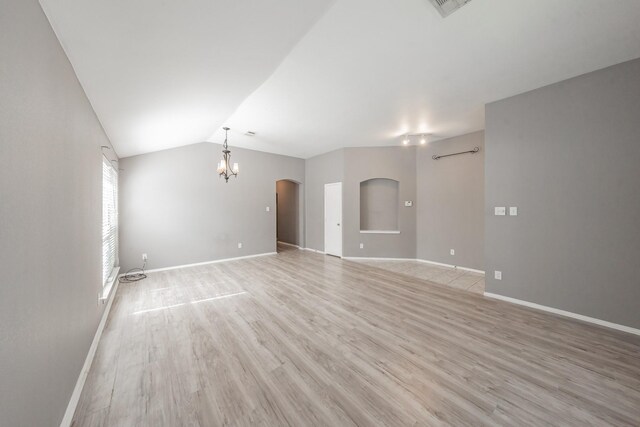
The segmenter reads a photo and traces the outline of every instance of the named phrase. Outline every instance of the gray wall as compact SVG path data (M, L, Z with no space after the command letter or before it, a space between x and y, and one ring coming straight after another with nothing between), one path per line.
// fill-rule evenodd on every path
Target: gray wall
M398 230L399 192L399 182L391 179L383 178L374 178L360 183L360 230Z
M50 25L36 0L3 0L0 6L0 157L3 161L0 171L0 358L0 426L59 426L105 307L96 300L102 287L101 244L101 222L102 156L100 146L109 143Z
M324 251L324 185L328 183L342 182L344 178L344 150L341 149L310 158L305 161L305 186L306 190L305 203L305 223L306 247L312 249L320 251Z
M121 159L120 186L120 262L124 271L142 264L141 253L148 253L147 269L160 268L276 251L276 229L275 200L276 180L289 179L303 183L305 160L232 147L232 161L240 164L240 175L227 183L217 176L215 168L221 156L221 146L217 144L202 143ZM301 185L299 197L304 198L304 189ZM238 243L244 246L239 250Z
M640 254L640 60L634 60L491 104L486 109L486 245L487 291L633 327L640 328L640 280L638 273ZM492 215L493 206L518 206L518 217ZM503 281L493 280L493 270L502 270Z
M299 184L295 182L287 180L281 180L276 183L276 192L278 197L277 214L277 237L279 241L296 245L300 245L300 238L301 234L300 225L300 213L299 209L300 205L299 188Z
M347 257L377 257L416 258L416 214L415 207L404 207L404 200L416 200L416 146L408 147L390 147L348 148L344 149L343 215L343 255ZM399 181L398 219L398 229L401 234L360 234L360 182L373 178L387 178ZM364 243L364 249L359 248L360 243Z
M417 258L426 260L445 263L484 271L484 132L476 132L470 134L430 143L423 147L417 147ZM445 158L435 161L432 156L470 150L477 146L481 149L478 153ZM450 249L455 249L455 255L450 255Z

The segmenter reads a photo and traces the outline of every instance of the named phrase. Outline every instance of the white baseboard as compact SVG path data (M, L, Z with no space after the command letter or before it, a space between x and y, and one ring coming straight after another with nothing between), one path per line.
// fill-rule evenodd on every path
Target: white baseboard
M388 261L417 261L413 258L395 258L373 257L342 257L343 259L348 260L358 261L358 260L362 261L367 260Z
M417 261L438 266L457 269L476 273L485 275L485 271L481 270L464 267L455 265L438 262L428 260L420 259L416 259L416 262Z
M300 246L286 242L281 241L277 241L278 244L281 244L287 246L294 247L298 249L303 249Z
M455 266L456 269L462 270L466 271L480 274L485 275L485 271L481 270L464 267L459 266Z
M455 265L438 262L421 259L416 259L416 261L433 265L445 267L450 268L455 268Z
M443 267L462 270L476 273L484 275L485 273L484 271L475 269L448 264L432 261L422 259L412 258L395 258L373 257L343 257L343 259L356 261L359 260L368 260L391 261L416 261Z
M266 253L263 253L244 256L229 258L215 260L189 264L152 269L145 270L145 273L148 273L165 271L184 268L199 266L217 263L231 261L246 259L277 254L277 252L270 252ZM119 276L121 277L125 275L125 272Z
M114 299L118 289L119 281L115 279L115 284L113 285L109 295L107 304L105 308L101 319L84 363L64 415L60 425L62 427L69 427L71 424L85 383L93 361L107 319Z
M621 331L637 335L640 335L640 329L638 329L622 325L583 315L534 303L488 292L484 292L484 296L487 297L504 301L548 312L594 324Z
M302 248L300 249L304 250L317 253L322 254L327 254L323 251L322 251L310 248Z

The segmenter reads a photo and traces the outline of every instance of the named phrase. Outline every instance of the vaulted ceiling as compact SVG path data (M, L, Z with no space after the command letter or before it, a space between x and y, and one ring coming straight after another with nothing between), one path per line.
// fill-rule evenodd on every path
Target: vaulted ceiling
M230 145L306 158L344 146L378 146L398 144L403 133L430 133L433 140L484 129L484 104L640 56L640 0L474 0L447 18L442 18L428 0L316 0L308 2L293 0L146 0L130 1L40 0L106 132L121 157L205 141L221 142L223 125L231 126ZM249 130L257 133L252 138L243 134Z
M329 8L334 0L315 0L307 2L296 0L66 0L41 0L41 4L65 50L96 113L119 156L124 157L204 141L229 118L238 106L269 77L297 43Z

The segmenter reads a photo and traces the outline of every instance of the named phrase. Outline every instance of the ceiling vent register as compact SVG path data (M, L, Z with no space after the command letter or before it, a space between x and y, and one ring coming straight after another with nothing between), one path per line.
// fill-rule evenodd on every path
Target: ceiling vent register
M446 17L457 10L471 1L472 0L430 0L430 1L443 17Z

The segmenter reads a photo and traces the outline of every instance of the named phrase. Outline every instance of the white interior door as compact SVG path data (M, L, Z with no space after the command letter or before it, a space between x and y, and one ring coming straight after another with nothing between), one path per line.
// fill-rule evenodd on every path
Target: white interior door
M324 211L324 231L325 253L331 255L342 257L342 182L337 183L325 184Z

